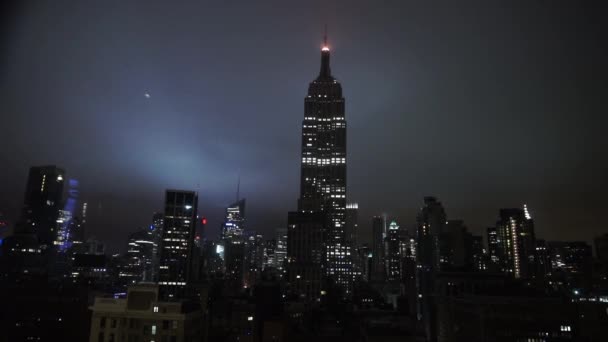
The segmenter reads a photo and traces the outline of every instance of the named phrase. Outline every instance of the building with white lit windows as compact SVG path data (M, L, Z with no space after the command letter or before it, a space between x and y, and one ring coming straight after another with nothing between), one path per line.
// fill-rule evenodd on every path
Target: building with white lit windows
M391 281L392 280L397 281L401 279L401 261L402 257L401 252L401 246L400 242L401 238L401 234L399 225L393 220L388 226L387 235L385 243L386 253L386 270L387 280Z
M318 77L310 83L305 102L305 111L302 123L300 197L298 201L298 211L288 214L288 255L289 281L295 293L313 300L321 296L323 284L328 281L338 284L348 296L351 290L353 274L351 254L352 248L346 235L346 205L347 201L346 180L346 133L345 104L340 83L332 76L330 68L330 49L326 40L321 50L321 67Z
M65 179L65 171L55 166L44 166L40 167L32 167L29 172L25 195L23 213L22 223L16 227L16 233L25 232L32 232L37 236L43 250L52 247L57 237L57 220L63 204L63 194Z
M536 245L533 221L525 205L524 209L516 208L500 209L500 217L496 224L497 248L497 252L500 266L503 272L511 275L516 278L530 278L534 272L536 249Z
M162 247L160 256L159 275L159 282L162 299L177 299L185 290L191 273L193 246L194 248L195 229L197 216L198 196L194 191L167 190L165 199L164 220L164 225L162 233Z
M230 288L236 291L240 290L243 286L245 274L245 262L246 246L248 242L244 234L246 218L245 214L246 200L237 198L237 201L226 208L226 214L224 222L222 226L221 237L222 254L224 265L224 274Z
M130 234L128 240L127 251L124 257L124 263L119 272L119 277L127 284L131 285L143 281L149 282L153 281L154 273L154 253L156 249L156 244L154 240L153 231L150 229L142 229Z

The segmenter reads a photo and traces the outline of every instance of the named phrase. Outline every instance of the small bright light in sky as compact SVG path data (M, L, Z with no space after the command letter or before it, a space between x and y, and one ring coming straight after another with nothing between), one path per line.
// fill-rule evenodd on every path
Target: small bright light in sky
M146 98L150 98L150 94L149 93L145 93L144 95Z

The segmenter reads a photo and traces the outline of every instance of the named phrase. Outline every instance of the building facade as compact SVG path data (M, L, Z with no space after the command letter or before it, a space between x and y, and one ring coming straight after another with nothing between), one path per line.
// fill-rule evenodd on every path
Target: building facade
M32 232L36 235L43 250L52 247L57 237L57 220L59 215L59 211L63 208L63 195L65 174L64 170L55 166L43 166L39 167L32 167L29 172L24 200L24 205L22 223L16 227L19 231Z
M317 284L316 277L322 274L323 280L338 284L347 295L352 289L352 272L351 249L346 237L346 133L345 104L340 83L332 76L330 68L330 50L326 41L321 50L321 67L318 77L310 83L305 102L304 119L302 123L300 193L297 213L291 213L288 217L288 243L290 268L290 282L310 286ZM307 295L315 299L321 295L321 283L310 290L302 291L302 286L295 286L297 292L302 295ZM311 252L320 254L321 262L312 264L305 261L311 256ZM309 227L305 231L303 226Z
M194 191L171 190L167 190L165 195L164 224L162 235L162 246L160 258L159 275L159 283L162 297L165 299L176 299L183 293L188 282L190 276L195 233L195 228L197 216L198 196Z
M386 237L386 218L382 216L374 216L372 219L372 256L371 279L373 281L383 281L386 279L385 266L385 254L384 241Z
M507 209L500 209L499 219L496 225L497 247L499 263L502 271L516 278L529 278L533 276L535 268L536 243L535 238L533 221L526 208L522 209L518 208L509 208Z
M160 300L158 286L151 284L136 285L128 288L127 298L112 298L96 297L94 304L90 308L92 312L91 325L89 341L94 342L143 341L189 342L200 341L202 334L202 315L200 307L188 302L165 302Z

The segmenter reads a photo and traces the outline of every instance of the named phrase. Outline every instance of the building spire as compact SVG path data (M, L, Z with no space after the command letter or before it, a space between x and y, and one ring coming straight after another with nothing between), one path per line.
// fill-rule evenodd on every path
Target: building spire
M234 203L238 203L240 195L240 172L238 176L237 186L236 197L236 202Z
M321 50L322 54L321 59L321 68L319 76L319 78L331 78L330 61L330 50L327 41L327 25L325 24L324 34L323 41L323 46Z

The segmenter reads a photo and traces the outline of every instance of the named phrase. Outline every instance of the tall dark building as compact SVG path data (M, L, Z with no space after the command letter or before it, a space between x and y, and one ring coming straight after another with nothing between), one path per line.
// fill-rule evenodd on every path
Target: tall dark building
M434 197L425 197L423 206L417 216L417 250L416 254L417 262L417 275L416 284L418 296L417 299L417 308L418 316L423 322L424 330L428 340L434 340L436 332L436 323L435 314L432 297L434 292L435 284L435 276L440 270L440 235L445 229L447 217L444 209L441 203Z
M608 262L608 233L607 233L600 236L598 236L594 238L594 242L596 253L597 258L603 262Z
M348 203L346 206L345 234L347 242L353 248L358 245L358 203Z
M400 228L396 222L393 221L389 224L387 232L387 236L385 240L386 256L386 270L387 280L393 281L397 281L401 280L401 263L402 259L401 248L401 240L402 236L400 230Z
M245 211L246 199L237 200L237 201L226 208L226 213L225 220L222 226L221 239L230 239L241 238L244 232L245 224Z
M496 272L501 269L500 262L498 247L498 238L497 231L496 227L487 227L487 242L488 246L489 266L490 270Z
M162 235L162 246L160 258L159 275L159 283L163 297L166 299L176 299L184 292L185 288L188 284L191 268L192 259L191 256L193 251L198 202L198 196L194 191L167 190L165 198L164 219L164 225Z
M43 166L39 167L32 167L29 172L24 200L23 218L21 224L17 226L18 232L31 232L36 235L42 248L48 248L52 246L57 236L57 221L59 214L59 210L63 208L63 196L65 172L64 170L55 166Z
M325 279L339 284L345 293L349 293L352 282L352 273L351 250L345 233L346 217L346 128L344 100L340 83L332 76L330 69L330 50L326 42L321 50L321 67L318 77L310 83L307 95L305 99L304 119L302 123L302 142L300 195L297 213L291 213L288 218L290 246L290 283L295 284L296 292L318 298L322 288L311 288L309 284L318 284L311 279L322 274ZM315 249L315 253L321 252L321 263L310 264L305 261L310 255L311 247ZM305 241L314 241L315 246L309 246ZM311 236L321 233L320 240ZM305 286L310 288L302 291Z
M386 219L382 216L374 216L372 219L372 258L371 281L383 281L386 279L385 256L385 250L384 243L386 236Z
M440 235L439 241L440 245L440 265L442 270L446 270L463 269L467 262L467 246L470 235L468 232L463 220L450 220L446 222L443 230Z
M246 203L245 199L238 200L226 208L226 213L225 220L222 226L221 241L223 249L225 276L232 290L240 290L243 286L245 271L246 245L247 241L244 235L245 223L245 207Z
M154 213L152 218L152 222L149 228L151 232L153 241L154 242L153 249L153 272L152 277L153 281L157 282L159 275L159 270L160 256L162 248L162 235L164 224L164 217L163 213Z
M440 260L440 249L439 238L442 231L443 233L446 222L446 215L442 204L434 197L424 197L424 206L419 213L417 219L417 249L418 247L417 255L418 263L422 269L426 271L435 270L439 270Z

